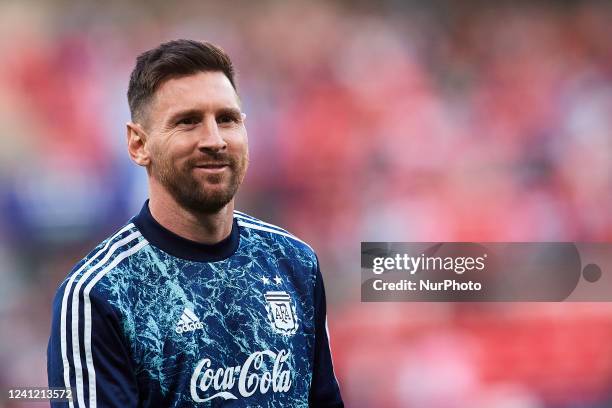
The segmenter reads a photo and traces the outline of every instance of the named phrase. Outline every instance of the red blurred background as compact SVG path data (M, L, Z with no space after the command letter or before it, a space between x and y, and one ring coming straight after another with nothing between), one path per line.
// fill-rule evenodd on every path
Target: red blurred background
M74 262L139 209L147 194L145 172L130 163L125 148L125 123L130 119L125 92L136 54L174 38L204 39L221 45L234 58L250 138L251 166L236 208L285 227L314 246L321 260L327 288L332 350L343 395L348 407L481 408L596 408L612 406L612 307L609 303L507 304L360 303L360 241L611 241L612 233L612 6L604 1L492 2L481 1L277 2L109 2L31 1L0 1L0 355L0 389L46 384L46 345L53 292Z

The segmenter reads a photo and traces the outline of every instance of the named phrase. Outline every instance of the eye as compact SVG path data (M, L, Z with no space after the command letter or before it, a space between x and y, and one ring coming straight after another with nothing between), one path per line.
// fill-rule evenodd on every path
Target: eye
M190 117L185 117L178 120L176 124L177 125L183 125L192 126L197 124L200 122L200 118L199 118L195 116L188 116Z
M240 119L238 115L234 114L226 113L228 114L223 114L218 116L217 119L217 123L222 124L226 124L239 123Z

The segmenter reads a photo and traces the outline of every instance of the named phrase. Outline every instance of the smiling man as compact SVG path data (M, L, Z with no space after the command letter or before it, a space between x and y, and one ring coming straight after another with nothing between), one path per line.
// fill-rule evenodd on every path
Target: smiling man
M53 319L48 351L49 386L72 389L71 407L189 407L194 406L343 407L332 364L327 331L325 294L317 257L308 245L283 229L234 210L234 198L248 167L247 135L236 89L233 66L227 54L212 44L186 40L167 42L139 56L130 80L128 98L133 121L127 124L128 153L136 164L146 168L150 195L139 214L80 261L59 287L53 304Z

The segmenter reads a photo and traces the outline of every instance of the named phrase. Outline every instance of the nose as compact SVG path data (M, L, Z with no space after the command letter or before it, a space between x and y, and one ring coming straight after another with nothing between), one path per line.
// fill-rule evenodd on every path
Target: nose
M220 132L219 127L214 117L212 118L208 117L205 121L203 125L200 129L198 143L198 149L204 151L208 151L217 152L225 150L227 147L227 143Z

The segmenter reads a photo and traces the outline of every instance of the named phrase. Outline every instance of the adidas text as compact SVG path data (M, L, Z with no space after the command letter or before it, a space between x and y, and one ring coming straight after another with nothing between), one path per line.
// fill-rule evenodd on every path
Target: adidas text
M203 326L204 327L202 322L191 322L193 323L185 324L181 324L176 326L175 331L179 334L181 334L187 332L194 331L198 329L203 329Z

